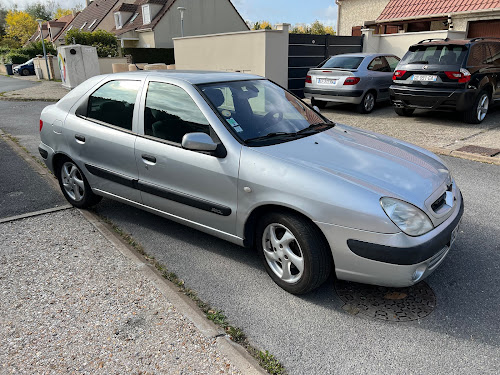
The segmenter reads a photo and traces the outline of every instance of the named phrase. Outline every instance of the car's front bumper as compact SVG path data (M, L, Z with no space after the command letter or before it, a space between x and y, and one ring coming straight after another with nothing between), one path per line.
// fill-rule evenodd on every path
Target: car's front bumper
M463 199L461 194L458 190L453 214L441 224L428 233L417 237L411 237L402 232L391 234L376 233L322 223L316 223L325 235L331 247L335 265L336 276L340 279L369 284L394 287L403 287L412 285L422 280L432 273L442 262L453 244L452 233L455 237L463 212Z
M364 92L363 90L338 90L328 89L330 90L312 88L306 86L304 89L304 96L307 98L314 98L318 100L322 100L326 101L344 103L357 104L361 103Z
M477 92L473 89L444 89L413 87L398 85L392 85L390 88L390 96L391 102L395 107L414 109L440 110L461 111L469 110L472 106Z

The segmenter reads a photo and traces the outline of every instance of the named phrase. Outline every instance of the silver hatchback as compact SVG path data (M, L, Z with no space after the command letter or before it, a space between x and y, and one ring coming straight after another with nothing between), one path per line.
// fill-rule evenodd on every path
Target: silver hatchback
M384 136L331 122L292 94L262 77L233 73L165 71L143 71L93 77L70 92L56 104L46 107L41 114L39 151L48 167L57 177L65 197L74 207L85 208L95 204L103 197L120 201L162 216L242 246L257 247L267 271L276 283L291 293L305 293L321 285L333 270L339 279L389 286L407 286L419 282L436 269L452 247L463 210L462 195L445 165L437 156L421 148Z
M389 101L389 87L391 86L393 73L400 60L397 56L386 54L374 54L358 53L356 54L345 54L333 56L316 68L310 70L307 75L304 92L305 98L310 98L313 105L324 108L328 102L356 104L359 113L369 113L374 109L376 102Z

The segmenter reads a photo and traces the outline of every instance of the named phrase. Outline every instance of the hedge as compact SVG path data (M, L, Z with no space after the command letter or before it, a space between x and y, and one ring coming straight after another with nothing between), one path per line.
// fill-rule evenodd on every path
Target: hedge
M164 63L168 65L175 63L174 52L174 48L122 48L122 56L131 55L132 57L132 63Z
M8 53L3 55L2 58L3 62L5 63L20 64L25 62L29 60L31 58L27 55L22 53L16 52L10 52Z

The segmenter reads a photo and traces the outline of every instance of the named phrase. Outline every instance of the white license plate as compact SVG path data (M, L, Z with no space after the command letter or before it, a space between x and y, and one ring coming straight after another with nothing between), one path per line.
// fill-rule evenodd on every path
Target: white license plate
M461 219L459 223L452 232L450 242L450 247L452 246L456 239L458 234L461 222Z
M317 81L318 84L327 84L336 85L338 80L338 79L320 78L318 78Z
M435 81L437 80L437 76L435 75L413 75L411 78L411 80L416 81Z

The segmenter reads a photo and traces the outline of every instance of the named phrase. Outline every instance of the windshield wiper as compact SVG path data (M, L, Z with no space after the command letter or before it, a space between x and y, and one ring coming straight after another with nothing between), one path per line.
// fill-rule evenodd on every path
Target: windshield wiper
M261 136L247 139L246 138L245 142L254 141L264 140L272 138L281 137L291 136L295 136L298 134L294 132L273 132L266 135Z
M324 129L325 128L330 128L335 126L335 124L333 123L315 123L308 126L308 127L301 130L295 133L296 134L303 134L311 131L312 132L316 132Z

